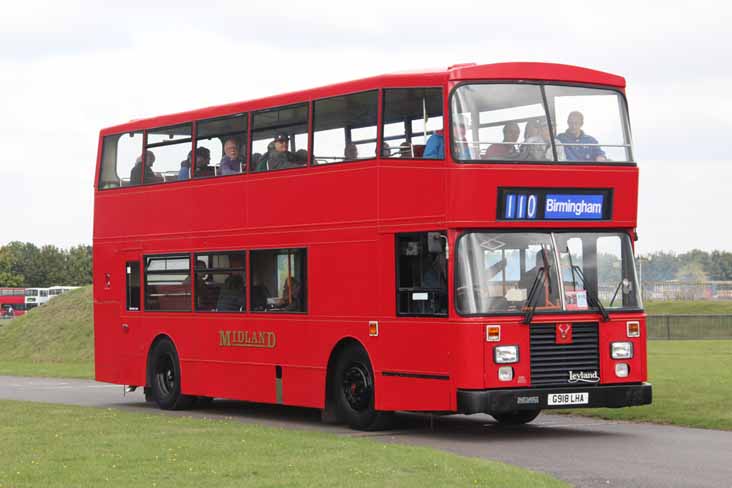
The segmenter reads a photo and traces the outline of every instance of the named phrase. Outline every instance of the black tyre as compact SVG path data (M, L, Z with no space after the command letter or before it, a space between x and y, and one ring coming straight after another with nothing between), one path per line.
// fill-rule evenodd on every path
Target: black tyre
M374 410L374 377L372 368L366 351L358 345L353 344L346 347L338 357L335 366L332 388L339 418L347 423L351 428L359 430L380 430L386 428L390 425L393 413Z
M151 391L153 399L162 410L181 410L191 408L195 397L181 394L181 376L178 356L174 346L170 340L165 339L160 341L155 345L151 354Z
M541 410L530 410L528 411L521 411L502 414L491 414L495 420L504 425L520 425L529 423L535 419L540 414Z

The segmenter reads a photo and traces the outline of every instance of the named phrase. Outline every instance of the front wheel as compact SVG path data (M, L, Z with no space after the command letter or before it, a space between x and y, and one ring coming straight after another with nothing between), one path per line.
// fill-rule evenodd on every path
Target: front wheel
M520 425L529 423L535 419L540 414L541 410L531 410L529 411L522 411L500 414L491 414L497 422L503 425Z
M151 355L151 396L160 408L164 410L181 410L190 408L195 398L181 393L181 378L179 361L176 349L170 340L164 339L156 344Z
M346 422L350 427L359 430L380 430L388 427L392 417L392 412L386 412L376 411L374 407L374 377L372 368L367 354L363 348L355 344L347 347L338 357L333 382L333 389L335 393L337 410L340 418Z

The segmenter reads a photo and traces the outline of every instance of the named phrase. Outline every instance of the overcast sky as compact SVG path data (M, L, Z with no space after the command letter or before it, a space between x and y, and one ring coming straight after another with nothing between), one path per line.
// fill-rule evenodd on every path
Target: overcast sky
M99 129L137 118L232 102L389 72L473 62L538 61L576 64L625 76L635 146L641 172L639 227L641 252L698 248L732 250L732 229L726 216L732 179L732 14L726 2L571 2L555 1L365 2L186 2L115 2L125 7L103 7L101 2L24 2L0 3L0 200L3 210L0 245L16 240L66 247L92 241L93 179Z

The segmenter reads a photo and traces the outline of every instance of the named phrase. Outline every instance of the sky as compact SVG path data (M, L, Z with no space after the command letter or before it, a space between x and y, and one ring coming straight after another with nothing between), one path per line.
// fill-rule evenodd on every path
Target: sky
M534 2L390 2L375 0L365 4L345 2L127 1L106 7L102 1L0 2L0 202L7 220L0 228L0 246L14 240L65 247L92 242L93 182L99 129L132 119L233 102L385 73L473 62L535 61L574 64L625 76L635 151L641 173L639 207L639 250L643 253L665 250L680 252L694 248L732 250L732 227L722 218L732 181L732 28L732 7L723 2L694 1Z

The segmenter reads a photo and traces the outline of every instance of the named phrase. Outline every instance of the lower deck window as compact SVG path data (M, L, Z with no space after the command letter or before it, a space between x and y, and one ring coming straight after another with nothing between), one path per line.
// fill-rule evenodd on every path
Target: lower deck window
M397 314L404 315L442 316L447 315L447 266L445 248L446 234L442 232L426 232L397 235Z
M153 311L191 311L191 303L190 257L186 255L169 255L165 256L145 256L145 309Z
M196 311L229 312L241 312L245 310L245 254L242 250L237 252L226 252L199 254L195 255L194 278L195 284L194 291L195 295Z
M279 249L254 251L250 253L251 294L250 296L251 310L261 312L307 312L307 288L306 249Z

